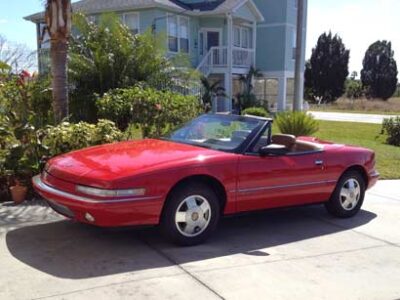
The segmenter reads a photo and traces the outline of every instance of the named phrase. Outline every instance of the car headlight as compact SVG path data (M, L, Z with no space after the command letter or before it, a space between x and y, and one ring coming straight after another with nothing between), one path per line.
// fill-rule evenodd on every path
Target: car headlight
M112 190L101 189L89 187L85 186L77 185L76 190L79 192L90 195L94 196L103 197L118 197L137 196L141 196L145 195L146 190L143 188L128 189Z

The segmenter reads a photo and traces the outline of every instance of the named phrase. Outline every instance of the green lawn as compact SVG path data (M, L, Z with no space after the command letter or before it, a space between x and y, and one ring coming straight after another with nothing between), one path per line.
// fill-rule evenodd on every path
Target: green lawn
M382 125L359 123L324 121L319 121L320 125L320 130L314 135L319 138L339 143L343 143L347 144L360 146L372 149L376 152L377 168L381 175L381 179L400 179L400 147L396 147L385 144L385 136L380 135ZM275 129L277 131L276 126Z

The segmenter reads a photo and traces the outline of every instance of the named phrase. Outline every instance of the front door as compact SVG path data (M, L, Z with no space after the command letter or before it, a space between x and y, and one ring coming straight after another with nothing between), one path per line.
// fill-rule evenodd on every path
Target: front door
M325 160L326 156L324 151L297 152L291 152L286 155L280 156L259 156L257 148L268 144L269 135L267 130L253 149L249 149L247 153L242 155L239 160L237 190L237 210L238 212L310 203L322 202L328 200L336 182L329 179L325 164Z
M212 47L216 47L220 46L220 31L217 29L203 29L200 31L199 38L199 42L200 56L201 58L205 56L209 51ZM218 53L216 52L215 56L218 56Z

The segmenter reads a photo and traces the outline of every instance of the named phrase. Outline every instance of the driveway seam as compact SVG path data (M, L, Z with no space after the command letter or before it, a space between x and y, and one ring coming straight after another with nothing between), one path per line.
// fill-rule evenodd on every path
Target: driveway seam
M320 217L310 216L311 217L315 219L338 228L339 228L351 231L358 234L371 239L385 243L388 245L398 247L400 247L400 246L395 243L377 237L361 232L354 229L349 228L345 226L340 225L325 219Z
M140 236L138 236L139 239L150 248L158 254L167 260L174 265L175 265L185 273L201 285L207 289L220 299L225 300L225 298L203 281L190 272L171 257L164 252L148 242L148 241L144 239Z
M163 276L151 277L140 279L127 280L103 285L95 286L90 287L76 290L74 290L67 292L50 295L33 298L29 298L30 300L34 300L49 299L56 297L69 295L82 292L93 290L101 288L109 287L126 284L143 281L151 280L159 278L161 279L164 278L169 278L183 276L187 274L179 274L167 275Z
M308 259L326 256L340 254L344 254L349 253L366 250L388 247L390 245L374 245L376 246L371 246L367 247L352 249L340 251L326 253L313 255L303 256L279 259L267 261L258 262L247 264L238 265L226 267L215 268L200 270L196 272L201 273L205 273L213 271L223 270L234 269L244 267L254 266L261 265L266 264L264 265L282 262L287 262L299 260Z

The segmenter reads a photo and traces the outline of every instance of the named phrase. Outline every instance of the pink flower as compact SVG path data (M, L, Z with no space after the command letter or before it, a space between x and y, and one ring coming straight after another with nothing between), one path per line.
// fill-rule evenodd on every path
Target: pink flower
M161 110L162 108L161 104L156 104L156 108L157 110Z

